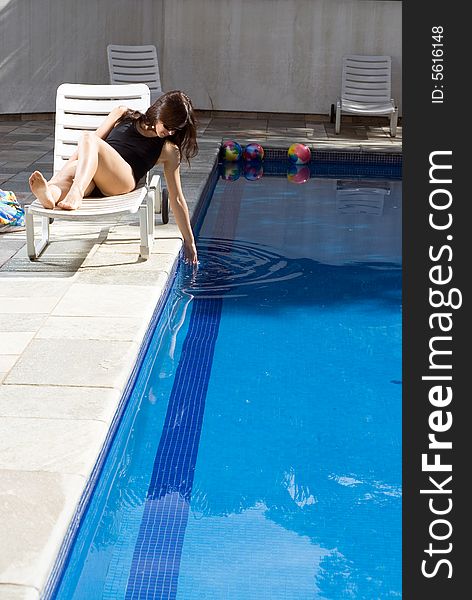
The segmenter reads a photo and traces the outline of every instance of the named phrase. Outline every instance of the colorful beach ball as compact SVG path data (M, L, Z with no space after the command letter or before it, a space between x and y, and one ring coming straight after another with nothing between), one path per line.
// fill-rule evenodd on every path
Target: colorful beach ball
M256 143L249 143L245 148L243 152L243 159L247 161L262 161L264 157L264 149L260 144Z
M310 177L310 170L308 166L304 165L298 165L294 164L290 165L287 171L287 178L291 183L302 184L306 182Z
M302 165L306 164L310 161L311 157L311 152L309 148L305 145L300 143L294 143L289 147L288 152L288 157L290 161L297 165Z
M263 176L263 168L261 163L253 163L255 162L249 163L244 165L243 170L244 177L249 181L255 181L259 179Z
M223 142L221 149L221 156L223 160L231 162L236 161L240 159L242 155L242 148L240 144L232 140L228 140Z
M240 163L232 161L234 162L227 162L221 165L221 171L220 171L222 179L228 181L236 181L240 177L241 173L241 168Z

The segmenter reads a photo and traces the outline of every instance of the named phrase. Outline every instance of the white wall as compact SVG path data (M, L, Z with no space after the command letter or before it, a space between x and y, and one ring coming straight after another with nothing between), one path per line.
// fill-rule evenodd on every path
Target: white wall
M108 43L154 43L161 35L161 3L153 0L0 0L0 113L45 112L54 111L55 93L57 87L61 82L108 83L108 73L106 47Z
M401 106L401 2L370 0L0 0L0 113L54 112L55 89L61 82L108 83L106 48L107 43L138 44L154 43L158 48L164 89L183 88L190 94L196 107L202 109L307 113L328 113L340 90L341 58L347 53L392 55L392 93Z

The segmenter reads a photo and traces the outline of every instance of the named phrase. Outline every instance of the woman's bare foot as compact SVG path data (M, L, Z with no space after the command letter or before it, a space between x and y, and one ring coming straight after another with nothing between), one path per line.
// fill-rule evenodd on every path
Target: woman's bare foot
M29 183L31 190L36 197L43 206L48 209L53 209L55 206L55 202L53 197L48 187L48 183L42 174L38 171L34 171L31 175L29 179Z
M57 203L57 207L66 210L74 210L79 208L82 204L83 199L83 195L80 189L76 183L73 183L69 191L63 200Z

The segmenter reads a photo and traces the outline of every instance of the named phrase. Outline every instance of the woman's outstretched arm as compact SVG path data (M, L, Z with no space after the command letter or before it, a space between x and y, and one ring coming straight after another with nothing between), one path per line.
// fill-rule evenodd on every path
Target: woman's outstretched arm
M180 174L180 153L178 149L174 144L165 143L159 162L162 162L164 166L164 174L168 189L170 206L174 215L176 222L183 237L185 259L191 264L196 265L198 261L197 252L187 204L182 190Z

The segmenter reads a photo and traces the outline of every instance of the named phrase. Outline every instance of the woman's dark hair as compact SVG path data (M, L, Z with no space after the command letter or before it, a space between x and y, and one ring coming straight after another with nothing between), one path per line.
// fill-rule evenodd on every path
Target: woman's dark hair
M167 129L175 133L167 138L174 143L179 148L180 154L188 163L198 153L197 134L197 124L192 103L190 99L183 91L173 90L162 94L147 110L144 114L138 111L128 110L119 120L130 119L138 121L140 125L149 128L154 129L156 121L160 119Z

